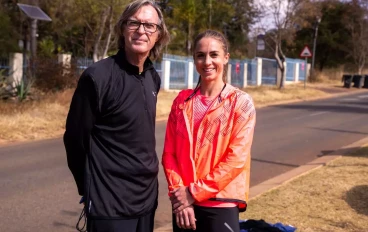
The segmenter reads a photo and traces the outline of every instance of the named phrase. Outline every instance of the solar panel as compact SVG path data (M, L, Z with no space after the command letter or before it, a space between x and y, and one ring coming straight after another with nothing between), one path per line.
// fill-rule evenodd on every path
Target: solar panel
M52 21L52 19L38 7L36 6L29 5L23 4L18 3L19 8L30 18L39 20L48 21Z

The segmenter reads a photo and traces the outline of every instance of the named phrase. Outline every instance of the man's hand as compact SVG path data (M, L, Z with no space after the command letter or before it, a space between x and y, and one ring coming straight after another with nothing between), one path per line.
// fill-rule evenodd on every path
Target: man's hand
M170 198L173 209L173 211L175 214L193 204L195 200L194 199L190 193L188 189L188 187L182 186L170 192L171 194Z
M181 211L175 214L176 218L176 223L179 228L184 229L189 229L196 230L196 222L194 210L193 206L188 206L188 207Z

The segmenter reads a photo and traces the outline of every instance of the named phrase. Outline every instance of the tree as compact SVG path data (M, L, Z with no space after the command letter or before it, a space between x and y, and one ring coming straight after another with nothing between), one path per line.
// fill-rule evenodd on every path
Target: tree
M39 0L41 8L54 20L50 25L40 25L40 37L47 37L52 36L55 46L55 52L71 52L76 56L93 56L94 61L98 61L104 57L106 57L112 46L113 36L113 27L129 0L77 0L73 1L53 0Z
M232 53L232 57L237 56L245 56L248 34L250 26L254 21L253 17L256 12L256 8L252 0L216 0L218 1L210 0L171 0L166 5L166 1L161 1L161 6L165 6L165 18L172 37L172 41L169 45L169 50L178 54L190 55L192 51L192 42L195 36L204 30L209 28L223 32L230 42L230 48Z
M285 76L286 72L285 67L285 62L286 58L284 50L285 43L292 41L299 26L303 20L303 16L296 14L306 1L307 0L269 0L268 3L261 6L264 10L262 15L271 15L273 28L267 32L268 38L270 38L272 42L274 54L274 58L276 59L279 72L279 74L277 78L277 82L280 88L284 88Z
M348 7L348 11L344 18L346 23L347 28L351 35L351 49L349 49L349 54L353 59L356 66L357 66L358 74L362 74L362 71L366 64L368 53L368 25L367 2L355 0L351 2L346 4Z
M173 44L177 50L181 50L187 55L191 54L193 38L199 28L203 28L205 25L205 21L203 12L204 6L201 1L189 0L173 0L168 4L172 11L170 15L167 15L167 20L168 26L173 38ZM185 47L181 46L184 45Z
M245 58L248 54L248 48L247 46L249 42L248 37L251 27L254 23L259 14L259 10L253 0L249 0L245 1L241 0L233 0L229 1L233 13L228 15L230 16L227 23L224 26L224 30L227 37L230 43L230 52L232 57ZM226 8L220 6L222 9L226 10ZM220 17L217 21L221 21ZM217 15L218 11L215 11Z
M17 43L19 38L19 34L17 33L15 29L16 29L12 23L11 18L6 12L6 10L4 6L0 8L0 27L2 32L0 34L0 45L1 43L0 50L0 56L5 57L7 57L9 53L14 52L18 50Z
M119 16L122 12L125 6L129 2L126 0L76 0L75 3L76 5L75 10L79 13L82 18L81 19L85 28L85 33L91 35L93 39L93 58L95 62L107 56L107 53L111 46L111 42L113 34L113 27Z

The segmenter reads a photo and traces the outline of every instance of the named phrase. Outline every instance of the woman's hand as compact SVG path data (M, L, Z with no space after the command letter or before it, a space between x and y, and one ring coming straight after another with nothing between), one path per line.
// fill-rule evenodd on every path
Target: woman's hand
M196 230L196 222L194 210L193 206L188 206L188 207L181 211L175 214L176 218L176 223L179 228L184 229L189 229Z
M188 189L188 187L182 186L170 192L171 194L170 198L173 209L173 211L175 214L183 210L193 204L195 200L194 199L190 193Z

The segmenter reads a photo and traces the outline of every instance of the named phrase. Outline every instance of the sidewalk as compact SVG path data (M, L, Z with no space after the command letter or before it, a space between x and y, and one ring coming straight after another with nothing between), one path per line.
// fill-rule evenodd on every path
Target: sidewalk
M292 170L270 179L257 185L250 188L250 200L254 199L271 190L277 188L290 181L297 178L325 165L335 159L349 153L353 152L357 150L366 144L368 144L368 136L367 138L362 139L347 146L345 146L333 152L328 155L320 157L306 164ZM154 232L172 232L171 225L172 224L168 224L164 226L156 229L155 228Z

